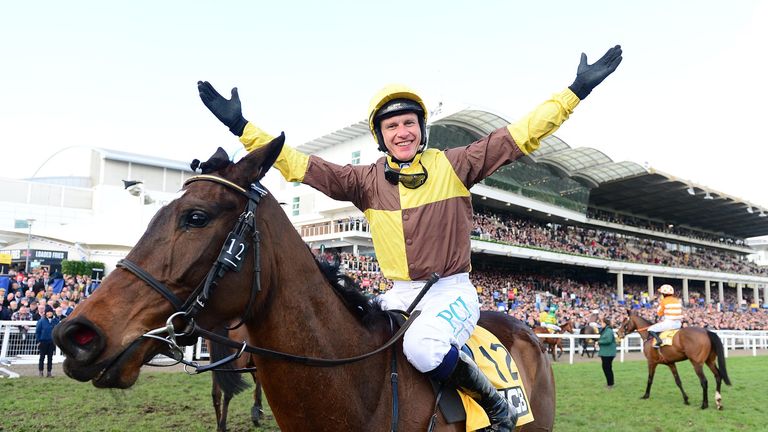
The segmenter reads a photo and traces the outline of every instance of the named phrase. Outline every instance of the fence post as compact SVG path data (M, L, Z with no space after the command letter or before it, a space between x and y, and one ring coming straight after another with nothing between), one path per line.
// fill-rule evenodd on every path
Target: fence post
M11 325L5 325L2 339L2 344L0 348L0 358L7 358L10 337L10 333ZM0 325L0 330L2 330L4 326Z

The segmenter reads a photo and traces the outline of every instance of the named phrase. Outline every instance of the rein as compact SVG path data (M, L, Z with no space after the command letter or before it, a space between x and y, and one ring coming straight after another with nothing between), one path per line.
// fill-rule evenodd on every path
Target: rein
M268 192L258 182L251 184L249 190L218 176L204 174L191 177L185 181L184 187L196 181L209 181L220 184L245 196L248 200L246 207L222 247L221 252L204 279L193 292L186 301L181 301L173 292L138 265L127 259L120 260L116 266L128 271L159 293L172 304L176 312L167 319L165 326L147 332L140 337L158 340L168 345L169 351L161 353L184 365L188 374L196 374L209 371L238 372L240 370L222 369L218 368L237 359L245 352L275 359L290 361L313 367L331 367L356 362L380 353L389 348L400 339L421 311L416 311L385 344L373 351L353 357L338 359L324 359L290 354L250 345L246 341L238 342L197 326L194 319L206 305L218 281L229 271L240 272L248 249L246 234L251 231L254 251L254 279L248 303L239 323L227 330L235 329L251 318L253 306L257 293L261 290L260 281L260 236L255 224L255 210L260 201ZM196 362L184 360L181 345L176 339L194 340L198 336L238 350L236 353L206 366L201 366ZM173 321L178 318L187 321L184 329L177 333ZM433 278L423 287L423 293L437 280ZM187 367L195 368L191 372Z

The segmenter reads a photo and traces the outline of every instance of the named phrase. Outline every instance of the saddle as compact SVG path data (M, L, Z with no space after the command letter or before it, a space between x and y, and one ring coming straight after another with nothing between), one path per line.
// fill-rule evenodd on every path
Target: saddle
M510 407L518 416L516 427L532 422L535 418L530 410L529 400L516 363L506 348L494 334L478 325L465 345L460 348L473 359L480 369L489 379L501 395L509 402ZM448 424L465 421L467 431L481 430L491 425L483 408L473 399L455 387L443 387L441 383L430 378L430 382L436 397L436 409L440 410ZM391 323L396 327L401 327L405 322L406 318L403 311L391 310L386 312L392 318Z
M665 346L672 345L673 343L673 338L676 333L680 331L680 329L673 329L675 330L670 330L664 331L659 334L660 339L662 340L662 344L659 346Z

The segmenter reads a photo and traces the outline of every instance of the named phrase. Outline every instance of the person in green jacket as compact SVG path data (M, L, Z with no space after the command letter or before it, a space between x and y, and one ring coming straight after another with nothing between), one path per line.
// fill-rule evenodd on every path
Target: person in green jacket
M614 376L612 368L612 363L616 355L617 349L616 340L613 329L611 327L611 322L609 318L606 317L602 319L602 327L600 333L600 337L598 341L599 346L599 350L598 354L602 361L602 367L607 383L607 388L612 389L614 385Z

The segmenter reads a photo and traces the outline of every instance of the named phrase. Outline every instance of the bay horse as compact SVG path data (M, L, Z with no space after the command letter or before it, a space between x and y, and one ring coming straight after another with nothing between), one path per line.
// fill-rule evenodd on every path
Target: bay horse
M226 164L186 180L183 195L159 210L136 245L93 295L56 328L54 339L66 356L63 366L66 375L101 388L128 388L136 382L143 364L155 355L168 351L177 329L210 329L237 319L244 321L252 343L258 344L260 354L253 358L266 396L278 426L284 431L353 431L426 430L434 411L435 395L429 380L405 359L400 341L381 351L392 337L389 317L358 291L344 296L324 274L276 199L258 184L283 148L283 134L233 164L226 158ZM478 323L496 335L516 362L535 420L517 430L552 431L555 413L555 387L553 370L541 342L524 323L504 313L483 313ZM377 353L336 367L315 367L298 359L351 359L367 353ZM465 422L447 424L441 412L437 415L436 431L465 431ZM253 235L244 238L239 228L253 221ZM391 367L393 357L397 361L396 394ZM168 334L166 340L158 340L157 334ZM281 352L283 357L264 353Z
M593 358L596 353L596 345L599 338L599 334L597 329L591 325L587 324L579 330L579 334L584 335L588 335L592 334L596 335L596 339L589 338L579 339L581 347L581 358L586 354L588 358Z
M546 346L548 351L551 353L553 361L557 361L563 353L562 338L540 337L542 343ZM569 333L574 333L574 327L573 320L569 320L560 326L562 332ZM532 329L534 333L544 335L550 334L549 329L543 326L536 326Z
M250 375L254 384L254 389L252 395L254 401L251 410L251 420L255 427L260 427L260 420L264 418L264 413L262 405L262 388L255 369L254 355L242 355L226 366L225 370L216 369L212 370L212 384L211 395L217 423L217 431L226 432L229 405L232 398L248 388L248 385L237 370L241 370ZM211 362L216 362L232 354L229 348L205 339L205 341ZM238 341L248 340L248 331L243 325L228 331L227 336L231 339Z
M731 385L727 372L723 345L718 335L706 329L699 327L683 327L672 337L672 345L664 346L658 349L653 347L654 339L648 335L648 328L653 324L641 316L635 311L627 309L628 317L619 328L618 337L622 338L627 334L637 330L643 340L643 352L647 360L648 368L647 388L642 398L648 400L657 364L663 364L669 367L676 383L680 390L685 404L689 404L687 395L683 388L675 363L688 359L691 363L703 389L703 395L701 409L708 409L708 382L703 371L703 364L707 365L714 375L716 382L715 399L718 411L722 409L721 382Z

